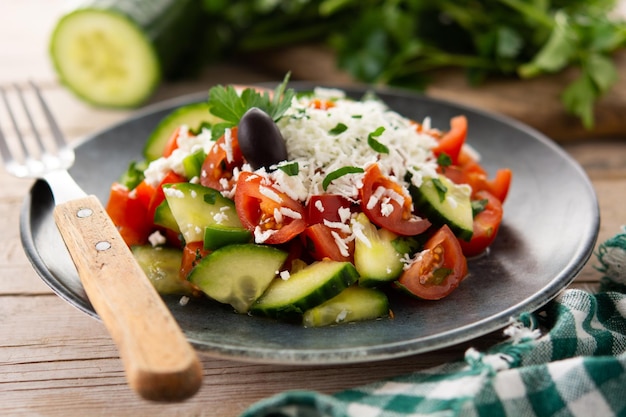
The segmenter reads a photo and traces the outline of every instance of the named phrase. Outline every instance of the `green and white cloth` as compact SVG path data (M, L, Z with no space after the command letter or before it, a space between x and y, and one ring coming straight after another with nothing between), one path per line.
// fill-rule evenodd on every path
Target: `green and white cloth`
M504 331L509 339L485 352L468 349L463 360L330 395L307 391L289 391L254 404L240 417L422 417L477 416L483 417L516 416L602 417L626 416L626 227L623 232L601 244L596 255L600 264L597 269L603 274L601 292L594 294L579 290L566 290L539 312L523 314Z

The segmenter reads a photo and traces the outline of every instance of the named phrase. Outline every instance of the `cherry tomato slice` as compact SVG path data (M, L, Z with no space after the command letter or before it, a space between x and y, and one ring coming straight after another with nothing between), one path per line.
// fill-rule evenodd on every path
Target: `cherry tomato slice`
M324 221L335 222L342 222L343 220L339 210L349 210L351 211L353 204L343 196L334 194L323 194L311 196L306 206L308 224L311 225L320 223L324 224Z
M429 300L438 300L448 295L455 290L467 274L467 261L463 254L458 240L448 226L444 225L424 244L424 251L419 259L403 272L396 284L400 288L419 298Z
M361 209L374 224L400 235L411 236L422 233L430 227L431 223L426 219L421 218L412 213L412 200L400 184L384 176L377 164L373 164L365 171L362 188L360 189Z
M256 243L279 244L289 241L301 233L307 226L304 207L298 201L294 200L284 193L265 183L267 179L257 174L249 172L242 172L237 180L235 196L235 203L238 215L243 225L255 234Z
M301 235L303 242L305 248L314 259L320 261L324 259L330 259L336 261L351 261L354 251L354 242L347 243L344 254L337 244L343 244L336 240L343 237L340 233L321 223L317 223L306 228ZM335 232L335 237L332 233Z
M473 226L473 234L471 240L468 242L460 240L460 245L465 256L469 257L479 255L491 245L496 237L503 217L503 209L500 200L487 191L482 190L477 192L474 198L476 200L486 200L485 208L474 217Z
M197 242L191 242L187 243L183 249L182 259L181 263L180 274L181 279L186 280L190 272L201 259L210 253L210 251L205 249L201 240Z
M115 182L111 187L109 197L106 208L107 212L116 226L122 237L128 246L144 244L147 243L148 237L153 229L153 222L148 216L148 212L147 208L139 198L124 185Z
M468 127L467 119L464 115L453 117L450 121L450 130L444 133L438 142L438 145L433 150L436 156L438 156L445 153L451 160L453 164L457 164L460 152L466 139Z
M200 183L204 186L212 188L221 191L230 191L234 185L233 174L234 168L240 168L244 162L244 158L238 144L237 133L237 127L231 128L230 144L227 144L227 139L226 135L222 135L215 143L209 151L201 168Z

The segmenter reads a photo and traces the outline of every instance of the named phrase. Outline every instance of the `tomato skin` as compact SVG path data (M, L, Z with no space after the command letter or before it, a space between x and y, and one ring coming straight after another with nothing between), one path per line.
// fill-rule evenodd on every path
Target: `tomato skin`
M226 144L226 136L222 135L215 143L209 151L202 166L201 170L200 181L201 185L221 191L230 191L234 185L233 174L234 168L240 168L244 163L244 158L238 143L237 134L237 126L231 129L231 139L232 159L229 161L229 156L224 148Z
M354 241L350 242L347 249L348 253L347 255L342 254L338 246L332 233L333 229L321 223L317 223L307 227L302 233L301 236L305 248L314 259L318 261L325 259L330 259L336 261L352 261L354 250Z
M177 127L172 133L168 139L168 140L165 145L162 156L165 157L169 157L173 152L175 150L178 148L178 143L177 139L180 134L180 127Z
M186 280L190 272L201 259L210 253L210 251L205 249L201 240L197 242L190 242L185 245L183 249L181 265L180 271L180 275L181 279Z
M428 229L431 225L429 220L418 217L412 213L412 199L398 183L384 176L376 163L366 169L363 179L363 187L359 190L361 201L361 209L373 223L397 234L407 236L413 236L422 233ZM380 201L372 207L369 206L370 201L380 186L387 190L403 197L403 203L401 206L398 201L392 199L387 203L394 208L388 215L384 215L382 205Z
M488 200L484 210L479 213L474 217L473 226L473 234L471 240L468 242L460 240L460 245L465 256L470 257L476 256L482 253L492 244L496 237L502 220L503 214L502 204L499 199L487 191L483 190L476 193L474 200Z
M106 208L108 214L116 226L122 237L128 246L145 244L148 240L148 237L153 229L153 222L148 216L148 209L136 195L125 186L115 182L111 187L109 197Z
M425 243L423 256L411 265L400 277L396 283L396 286L419 298L429 300L436 300L446 297L455 290L467 274L467 260L463 254L458 240L448 226L444 225ZM444 275L438 277L438 273Z
M348 209L352 210L353 204L343 196L334 194L312 195L306 205L307 219L309 225L324 223L324 221L335 222L343 222L339 213L339 209ZM324 211L320 211L320 204Z
M260 227L262 232L273 231L263 242L256 243L278 244L287 242L303 232L307 225L304 207L298 201L294 200L284 193L275 189L270 185L264 184L265 178L252 172L241 172L237 180L235 196L235 204L238 215L244 227L254 233L256 228ZM283 216L282 222L277 221L274 212L282 208L290 210L297 218L289 216ZM274 194L279 198L280 203L262 193L262 188L266 188L269 192Z
M453 164L457 164L460 153L467 136L468 124L467 118L464 115L453 117L450 121L450 130L444 133L438 142L438 145L433 150L436 156L438 156L445 153L451 160Z

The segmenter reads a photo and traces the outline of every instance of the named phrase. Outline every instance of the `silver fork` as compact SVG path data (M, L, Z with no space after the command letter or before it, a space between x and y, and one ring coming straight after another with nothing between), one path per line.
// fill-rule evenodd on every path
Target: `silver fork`
M54 140L46 142L40 134L21 88L16 85L12 86L17 100L9 101L7 91L0 86L2 101L14 128L15 136L11 137L0 128L0 151L6 171L18 177L42 178L49 183L55 200L54 219L72 258L89 299L117 345L130 386L144 398L157 401L180 401L194 395L201 384L202 372L198 357L160 297L139 266L100 202L95 196L88 196L76 183L67 171L74 161L74 151L67 143L36 85L31 81L30 85L46 119ZM32 131L33 140L30 147L26 144L26 136L18 124L17 110L24 114Z

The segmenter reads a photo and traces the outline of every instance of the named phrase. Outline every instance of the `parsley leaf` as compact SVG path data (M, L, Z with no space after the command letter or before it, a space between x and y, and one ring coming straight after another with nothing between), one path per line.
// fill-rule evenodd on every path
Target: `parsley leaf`
M357 173L363 173L364 169L359 167L349 166L344 167L340 168L327 174L322 183L323 190L326 191L328 187L332 181L345 175Z
M299 165L297 161L293 162L279 165L278 168L284 172L289 176L295 176L299 174Z
M341 133L345 132L348 128L345 124L341 123L338 123L335 127L330 130L329 133L332 135L338 135Z

